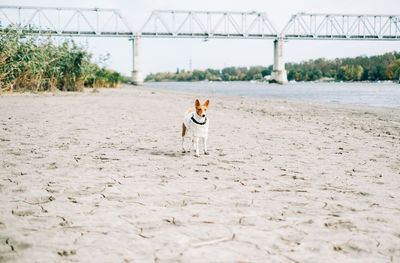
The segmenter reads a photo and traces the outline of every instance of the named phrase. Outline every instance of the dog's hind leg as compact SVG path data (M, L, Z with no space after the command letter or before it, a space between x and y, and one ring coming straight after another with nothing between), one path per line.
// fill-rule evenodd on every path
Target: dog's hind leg
M186 134L186 130L187 130L185 125L186 124L182 123L182 152L185 153L186 151L184 147L184 139Z

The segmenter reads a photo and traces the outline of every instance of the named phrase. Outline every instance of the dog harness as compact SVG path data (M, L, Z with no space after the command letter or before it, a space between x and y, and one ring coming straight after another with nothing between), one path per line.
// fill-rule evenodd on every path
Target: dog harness
M191 118L191 120L195 123L199 125L203 125L206 124L207 120L207 117L206 117L204 122L202 123L201 123L196 120L195 121L194 115L194 113Z

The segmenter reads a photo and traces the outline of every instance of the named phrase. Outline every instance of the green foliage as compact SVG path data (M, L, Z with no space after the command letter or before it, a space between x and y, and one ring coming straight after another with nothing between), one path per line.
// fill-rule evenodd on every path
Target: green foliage
M124 78L117 72L103 68L100 68L98 65L90 63L86 63L82 66L84 74L83 73L84 87L99 87L114 88L118 86L122 82L129 82L129 80Z
M393 79L400 80L400 58L398 59L388 66L385 73L387 78L389 79Z
M91 87L115 87L121 82L122 78L119 73L102 68L90 62L91 55L72 41L66 41L60 45L55 45L50 38L39 38L29 36L26 31L14 26L8 26L0 36L0 92L27 91L52 91L56 90L69 91L78 91L82 90L84 86Z
M272 66L268 68L260 66L257 66L248 68L246 67L228 67L221 70L213 69L199 70L195 70L192 72L186 72L182 69L181 71L177 70L176 73L162 73L150 74L146 76L145 81L153 81L157 82L164 81L201 81L205 80L214 81L237 81L258 80L263 79L263 77L270 74L272 69Z
M323 78L328 78L341 81L366 81L389 80L398 80L400 76L400 52L390 52L382 55L369 57L361 56L354 58L348 58L329 60L321 58L300 63L287 63L286 66L288 80L303 81L314 81ZM198 81L205 80L216 81L220 80L225 81L238 81L261 80L272 73L273 67L254 66L249 68L245 67L227 67L221 70L212 69L200 70L195 70L192 72L178 71L175 73L161 73L151 74L146 77L145 81Z
M192 77L194 81L201 81L205 79L206 75L207 74L203 71L198 70L194 70L192 74Z
M366 81L389 80L395 80L399 78L400 56L400 52L390 52L382 55L369 57L365 56L361 56L354 58L348 58L328 60L322 58L299 63L287 63L286 67L288 74L288 80L304 81L315 80L326 77L344 81Z

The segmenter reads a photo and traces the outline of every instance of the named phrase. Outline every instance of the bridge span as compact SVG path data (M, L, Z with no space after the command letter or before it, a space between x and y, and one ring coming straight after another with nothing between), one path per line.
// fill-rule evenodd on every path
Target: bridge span
M291 40L347 40L400 41L400 15L335 14L298 13L292 16L282 31L278 32L265 13L257 12L195 11L169 10L156 10L152 12L144 24L139 28L134 30L126 18L116 9L92 8L68 8L24 6L0 6L0 16L1 34L5 34L9 30L13 30L12 25L19 25L21 29L13 28L17 30L24 30L25 33L39 36L48 35L52 36L93 37L124 37L132 40L133 56L132 83L139 85L143 83L143 78L139 62L139 47L141 38L191 38L214 39L269 39L274 41L274 59L272 77L277 83L286 83L287 79L283 54L284 41Z

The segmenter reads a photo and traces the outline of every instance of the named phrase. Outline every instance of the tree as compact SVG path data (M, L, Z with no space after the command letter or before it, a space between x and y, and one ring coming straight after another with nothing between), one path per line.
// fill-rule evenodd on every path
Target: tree
M236 68L234 67L228 67L223 69L222 68L222 73L223 75L236 76L238 75L238 72Z
M264 68L261 72L262 76L264 77L268 75L271 75L271 70L267 68L265 70Z
M398 80L399 79L400 71L400 58L399 57L393 64L389 65L386 71L386 75L388 79L394 80Z
M362 77L363 73L363 71L364 71L362 66L361 65L357 65L359 66L356 66L355 71L355 80L360 81Z
M197 81L201 81L205 79L205 77L206 73L203 71L198 70L194 70L193 73L193 80Z

